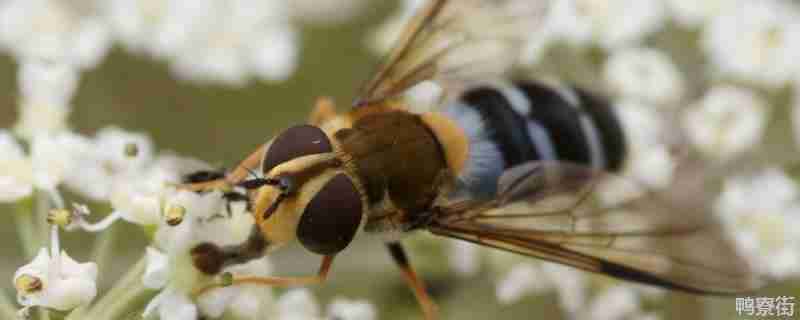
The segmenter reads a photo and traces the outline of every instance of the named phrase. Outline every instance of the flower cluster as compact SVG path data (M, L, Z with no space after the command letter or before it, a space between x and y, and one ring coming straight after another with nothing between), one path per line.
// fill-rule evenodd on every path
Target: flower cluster
M215 318L225 315L232 319L260 319L278 314L281 319L316 319L320 317L316 307L301 309L308 314L296 314L293 303L314 303L307 292L298 299L294 293L278 299L277 305L290 304L283 308L272 305L273 293L271 288L254 286L231 286L208 291L197 297L196 291L218 281L197 271L189 251L199 243L210 242L221 246L243 242L249 235L254 223L244 204L233 203L227 206L221 192L199 193L177 189L183 176L194 171L211 169L205 163L167 153L157 153L153 143L147 135L112 127L101 129L92 137L69 130L64 118L54 126L50 114L37 112L25 118L27 104L20 104L22 116L14 131L0 130L0 168L0 201L25 203L26 199L43 196L50 204L39 210L49 210L45 220L52 226L39 225L40 232L50 230L50 248L33 248L29 254L37 254L30 263L20 268L12 279L25 314L29 308L38 307L65 312L87 308L86 317L115 317L115 313L107 310L109 303L120 303L111 299L114 289L93 304L97 291L98 265L94 262L78 263L59 247L59 229L104 232L116 221L120 220L141 226L153 239L142 259L143 266L132 283L122 283L144 291L159 290L144 311L144 316L157 315L162 319L195 319L201 315ZM74 90L77 75L65 76L65 67L45 62L42 66L31 63L22 66L20 79L23 101L40 98L37 94L67 85ZM340 300L331 305L329 312L345 319L373 319L376 313L368 303ZM87 206L76 204L68 209L62 192L66 190L86 200L109 204L113 211L95 223ZM237 275L266 276L271 272L270 262L263 257L246 264L229 267L224 272ZM41 100L69 112L69 102L72 92L54 92L55 98ZM34 219L32 212L20 212L20 219ZM34 116L44 117L45 123Z
M10 54L19 64L17 82L19 87L18 118L12 129L0 129L0 202L15 204L20 243L31 262L19 268L11 281L17 290L21 316L30 316L32 307L73 319L116 319L136 310L135 301L152 297L143 314L164 319L195 319L200 316L231 319L320 319L323 315L308 292L286 294L275 300L271 288L252 286L230 286L196 294L198 290L219 280L199 273L191 262L190 249L202 241L223 245L240 242L250 234L254 221L242 205L227 205L219 192L200 194L180 190L176 187L189 172L212 169L205 163L166 152L158 152L148 135L109 125L89 136L72 130L68 121L82 72L98 67L114 44L167 61L179 78L239 86L254 78L273 81L286 80L296 68L299 49L298 23L339 23L364 8L363 0L341 1L189 1L105 0L77 1L51 0L13 0L0 2L0 52ZM152 241L137 264L107 292L99 291L97 280L113 246L101 244L118 221L139 225ZM64 231L80 231L100 234L97 249L88 262L79 263L61 249L59 234ZM373 319L377 315L369 303L338 299L326 313L342 319ZM264 258L223 270L236 275L265 276L271 272L270 262ZM0 318L15 317L4 312L13 309L3 295L0 300ZM72 202L92 202L91 207L112 208L107 214L90 213L89 206ZM347 5L338 15L326 14L324 9ZM296 303L303 304L303 314L294 309Z
M6 51L20 59L38 59L63 62L80 69L93 69L104 59L110 48L119 43L132 52L145 54L168 62L177 77L197 81L240 86L255 78L268 81L286 80L296 70L299 51L299 23L339 23L366 9L366 0L321 1L305 0L270 0L266 1L248 0L231 1L209 0L192 1L110 0L71 1L65 0L12 0L0 3L0 51Z
M0 50L18 61L18 119L11 129L0 129L0 203L14 205L19 240L28 262L11 277L23 317L33 309L70 319L118 319L131 313L159 319L323 319L370 320L378 317L370 302L336 298L323 309L309 290L299 289L279 292L260 285L224 285L227 275L270 276L274 267L268 257L225 268L220 276L203 275L193 264L191 250L206 241L223 247L246 240L255 222L242 203L227 203L221 192L194 193L178 188L185 174L213 168L204 162L158 150L147 134L109 126L89 135L71 129L68 121L82 72L98 67L114 45L167 63L178 79L243 87L252 80L280 81L289 78L298 66L302 23L340 23L368 9L366 0L85 0L0 0ZM627 133L629 157L624 173L653 188L668 187L678 173L677 145L687 150L679 155L708 162L709 185L721 189L712 209L738 248L757 271L773 280L800 276L800 191L792 165L800 131L800 67L792 60L800 54L800 8L791 0L553 0L540 32L530 34L519 59L522 68L544 79L576 82L609 94ZM649 306L661 303L663 291L597 277L574 269L453 241L446 252L455 272L467 278L486 268L495 281L495 294L500 304L512 304L532 295L555 294L565 314L575 319L659 319ZM100 244L116 222L139 226L150 242L140 251L141 259L105 292L98 283L112 246L106 245L82 263L75 260L60 245L62 231L98 233ZM404 0L399 10L372 34L369 46L385 52L412 13L427 2L423 0ZM415 104L431 106L439 102L443 89L430 81L411 89ZM0 294L0 318L11 318L7 300ZM794 125L771 126L783 118Z

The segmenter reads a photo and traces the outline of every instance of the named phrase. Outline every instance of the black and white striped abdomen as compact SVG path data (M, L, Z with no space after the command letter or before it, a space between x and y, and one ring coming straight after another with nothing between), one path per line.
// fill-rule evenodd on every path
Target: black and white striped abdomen
M603 99L576 88L557 88L534 82L518 82L506 85L479 86L466 91L451 105L446 108L445 113L458 123L470 138L470 154L466 169L461 175L461 179L471 191L491 194L502 171L525 162L537 160L571 162L615 172L622 166L626 151L625 140L621 125L608 103Z

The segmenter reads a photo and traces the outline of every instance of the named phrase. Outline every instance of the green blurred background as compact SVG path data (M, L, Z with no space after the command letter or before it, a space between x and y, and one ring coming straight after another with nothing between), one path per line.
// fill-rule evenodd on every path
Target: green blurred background
M300 65L295 74L287 81L279 83L255 83L243 88L230 88L177 81L164 62L143 56L130 54L119 48L114 49L98 68L83 75L80 87L74 100L70 124L80 133L91 134L102 127L113 125L149 134L160 150L168 150L201 159L218 166L231 166L282 128L304 121L316 98L323 95L335 97L341 111L347 108L355 92L374 68L378 58L365 47L365 38L397 5L395 1L377 2L366 13L343 25L321 27L307 26L303 28ZM446 319L561 319L557 298L551 294L528 297L511 306L500 306L494 298L494 280L485 272L469 279L452 275L444 261L444 244L412 240L411 258L428 283ZM370 300L377 305L382 319L407 319L421 316L412 297L379 241L368 238L352 246L337 259L330 282L314 290L324 303L336 296ZM734 298L701 298L673 293L668 299L667 308L655 307L654 311L662 310L663 319L736 319ZM101 266L101 286L105 287L142 254L147 242L140 227L118 223L114 244L118 258L109 266ZM0 56L0 128L9 128L16 119L16 65L10 56ZM0 223L0 257L0 280L7 279L6 289L10 295L10 280L14 271L25 262L17 245L13 223ZM318 260L295 246L276 254L274 260L280 274L314 273ZM75 233L64 235L65 247L81 262L91 253L91 236ZM774 285L750 296L800 295L800 286ZM698 299L709 299L715 306L711 313L703 313L699 308ZM426 234L417 234L411 238L432 237ZM1 212L11 208L0 207Z

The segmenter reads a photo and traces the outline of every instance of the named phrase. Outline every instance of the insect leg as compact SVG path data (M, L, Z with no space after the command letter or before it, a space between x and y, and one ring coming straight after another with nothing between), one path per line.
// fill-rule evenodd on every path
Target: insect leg
M427 293L424 282L417 275L410 264L404 249L399 242L392 242L387 244L387 247L394 261L400 269L406 282L412 290L419 304L423 311L425 320L433 320L438 318L438 313L436 304Z
M311 113L308 118L308 123L315 126L318 126L324 123L333 118L337 115L334 101L329 97L322 97L318 98L313 111Z
M234 276L231 282L224 284L215 284L207 286L193 292L194 297L198 297L211 290L231 285L244 285L248 284L279 287L290 287L303 286L322 283L326 280L335 256L336 255L326 255L323 258L317 275L301 277L268 277L246 276Z

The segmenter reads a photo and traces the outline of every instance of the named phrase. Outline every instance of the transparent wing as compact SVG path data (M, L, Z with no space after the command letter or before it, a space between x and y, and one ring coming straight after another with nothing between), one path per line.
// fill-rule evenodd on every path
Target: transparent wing
M680 190L673 194L653 192L633 181L620 178L604 172L576 165L557 163L529 163L509 170L501 179L497 199L485 202L460 202L441 208L429 228L432 233L493 247L624 279L697 293L729 294L756 289L761 283L750 271L747 264L727 241L722 231L698 200L698 193L685 186L672 186Z
M550 0L431 0L414 15L403 30L398 41L374 76L362 90L354 103L355 107L373 104L396 95L425 80L435 80L447 88L452 84L482 80L505 72L516 62L522 43L540 28Z

